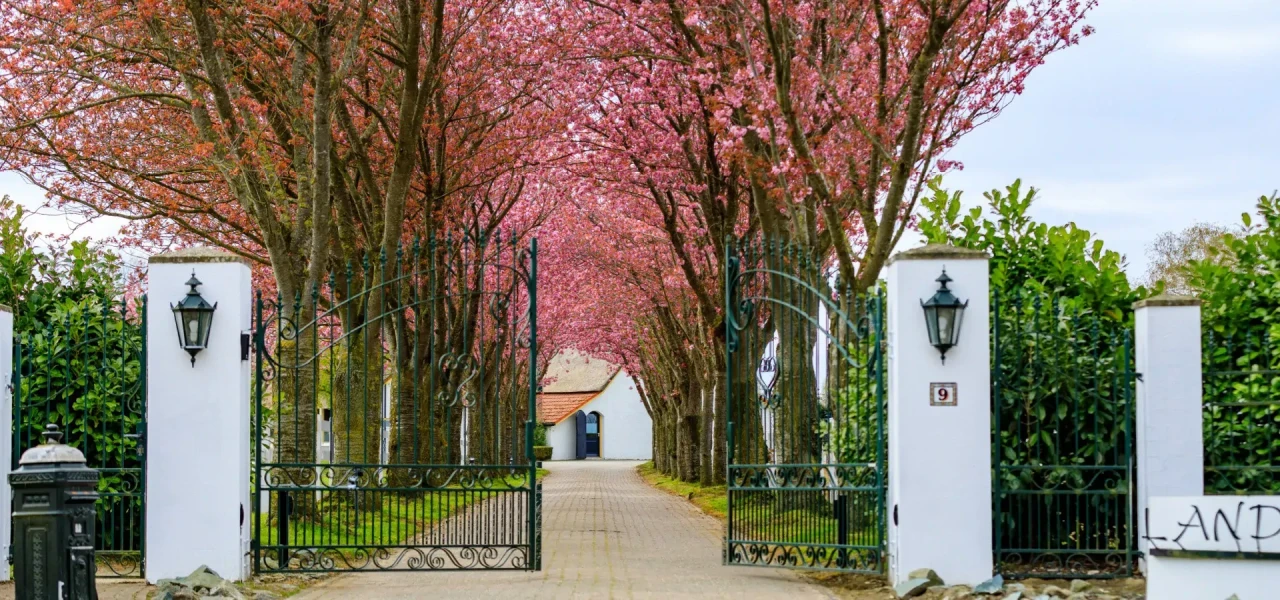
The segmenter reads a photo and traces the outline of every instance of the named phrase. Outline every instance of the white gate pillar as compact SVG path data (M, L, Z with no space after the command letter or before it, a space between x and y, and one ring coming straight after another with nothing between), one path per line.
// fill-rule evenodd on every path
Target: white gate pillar
M944 245L930 245L896 254L888 265L888 353L889 491L888 512L891 585L903 582L912 570L931 568L949 585L981 583L992 576L991 430L988 254ZM945 364L929 340L921 303L934 295L944 268L953 281L948 286L959 299L968 301L958 344L947 352Z
M1203 496L1204 470L1202 415L1202 381L1200 301L1194 298L1166 295L1160 295L1135 303L1135 367L1140 376L1137 385L1136 412L1136 442L1139 550L1146 554L1149 545L1145 539L1150 498L1158 496Z
M206 564L224 578L238 581L248 576L250 489L249 362L241 358L241 334L251 329L251 272L243 259L217 249L193 248L152 256L149 262L148 285L146 500L146 577L150 582L187 575ZM207 347L196 356L194 365L180 344L170 304L180 301L189 289L184 283L194 274L202 283L198 291L210 304L217 303Z
M11 470L12 460L13 398L15 392L12 388L14 333L14 321L12 309L0 304L0 422L7 425L0 428L0 464L5 475L0 485L0 506L8 507L12 505L12 491L7 475ZM0 581L10 581L10 565L8 559L11 543L11 528L12 522L10 518L0 518Z

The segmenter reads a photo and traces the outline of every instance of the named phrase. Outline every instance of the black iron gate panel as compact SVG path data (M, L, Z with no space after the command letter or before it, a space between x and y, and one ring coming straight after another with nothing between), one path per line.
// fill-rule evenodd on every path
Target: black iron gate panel
M15 332L12 381L13 393L12 470L25 450L42 442L40 434L48 423L57 424L64 435L63 442L83 451L88 466L100 472L95 541L99 577L143 577L145 562L145 528L146 308L144 295L132 308L125 301L112 301L97 305L69 301L47 315L39 330Z
M1132 314L1113 316L1090 311L1079 299L1062 298L1043 292L1016 288L1010 291L997 290L992 293L993 505L995 568L1006 577L1095 578L1132 575L1137 557L1134 482L1134 401L1136 377L1131 338Z
M465 237L458 239L432 239L346 268L303 297L256 301L255 431L254 562L257 572L471 569L538 569L540 490L532 451L537 348L536 297L536 241L522 251L513 240Z
M729 251L726 277L728 426L728 518L724 556L726 564L788 567L879 573L884 569L885 494L884 299L879 293L857 294L823 269L820 261L795 248L775 243L741 245Z

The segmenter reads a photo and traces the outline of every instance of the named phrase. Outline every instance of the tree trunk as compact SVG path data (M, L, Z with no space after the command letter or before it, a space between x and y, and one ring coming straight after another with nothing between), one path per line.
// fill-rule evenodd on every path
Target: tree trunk
M719 377L714 388L714 395L712 405L714 416L714 428L712 445L714 458L714 464L712 468L712 484L724 484L727 471L727 389L728 383L724 379L726 360L724 348L718 345L715 354L715 372Z
M384 357L380 332L375 324L370 323L350 333L338 346L343 353L329 352L332 384L332 425L335 463L381 465L381 452L384 391Z
M714 383L710 385L702 385L700 392L700 405L702 416L700 420L701 428L701 450L699 459L700 467L700 483L705 486L709 486L714 483L715 461L713 454L714 444L712 436L717 434L712 425L714 421L713 407L715 388Z
M668 409L663 429L663 435L665 446L664 456L665 458L665 465L664 474L673 477L678 477L678 453L677 436L678 420L676 411L673 409Z
M732 419L734 423L734 464L767 464L774 461L766 440L764 422L762 418L763 405L758 390L758 376L764 345L759 340L772 338L772 329L749 328L742 332L738 348L732 357L733 363L733 380L729 384L733 393ZM726 414L730 411L726 404Z
M311 464L316 463L317 445L317 396L315 372L312 367L315 357L316 339L312 329L297 332L297 337L290 339L279 339L275 351L279 369L273 385L276 402L276 415L268 424L278 441L273 460L278 463L290 463ZM315 475L306 468L286 470L289 480L299 485L313 485Z

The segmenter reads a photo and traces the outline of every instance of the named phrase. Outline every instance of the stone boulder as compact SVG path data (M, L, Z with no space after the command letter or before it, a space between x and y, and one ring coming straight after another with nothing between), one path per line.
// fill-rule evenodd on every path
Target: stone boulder
M207 566L202 565L186 577L160 580L157 586L157 591L153 597L156 600L202 600L208 598L224 598L234 600L247 600L233 582L225 580Z

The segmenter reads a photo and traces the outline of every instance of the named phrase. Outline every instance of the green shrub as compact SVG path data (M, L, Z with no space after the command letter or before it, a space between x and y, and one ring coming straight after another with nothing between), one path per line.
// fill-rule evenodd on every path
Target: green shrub
M1036 188L1030 188L1024 195L1021 180L1016 181L1004 190L993 190L984 194L991 216L985 216L982 207L974 207L961 217L961 192L952 193L940 187L939 180L930 183L932 194L920 200L925 213L919 223L921 231L929 243L948 243L959 247L987 251L991 256L991 286L995 294L1010 294L1025 290L1049 294L1078 308L1118 321L1130 321L1132 303L1159 291L1131 284L1124 270L1124 256L1106 249L1102 240L1073 223L1050 225L1033 220L1028 212L1036 197Z
M121 261L115 254L80 240L65 245L40 239L22 228L23 209L6 197L0 199L0 302L14 309L14 336L19 343L14 362L21 361L13 382L20 404L15 416L14 446L18 453L40 442L40 433L48 422L59 425L65 436L63 441L82 450L92 466L102 470L98 490L105 493L98 505L101 514L127 503L123 515L140 515L141 467L137 438L144 414L143 333L137 307L126 305ZM98 535L115 548L139 548L140 534L127 517L103 520Z
M1247 213L1242 215L1243 229L1237 234L1225 234L1221 246L1204 259L1192 261L1184 267L1188 286L1199 294L1202 304L1205 419L1206 489L1216 492L1280 493L1280 436L1275 435L1280 421L1280 198L1274 195L1261 197L1257 205L1257 220Z
M539 461L547 461L552 459L553 449L551 446L534 446L534 456Z

